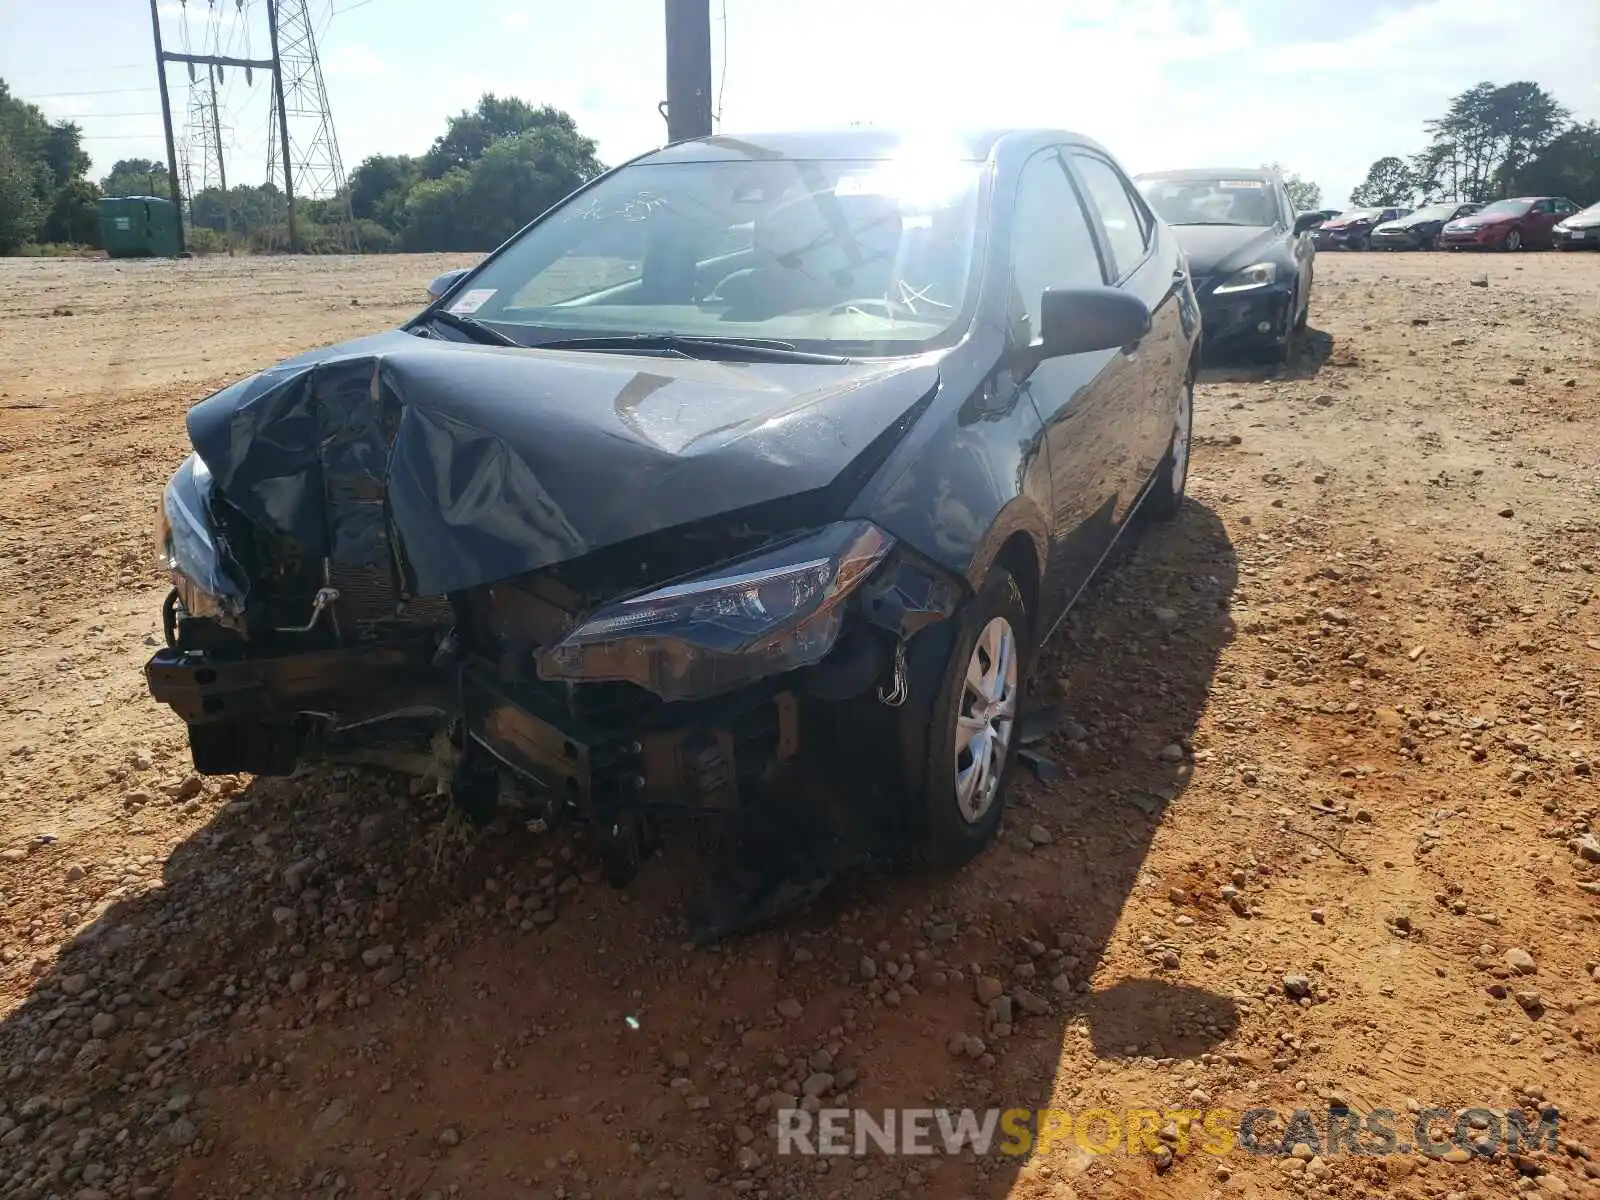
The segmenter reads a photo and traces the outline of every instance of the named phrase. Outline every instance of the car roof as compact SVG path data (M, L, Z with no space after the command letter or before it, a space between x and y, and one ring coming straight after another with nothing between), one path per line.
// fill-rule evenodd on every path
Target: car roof
M1102 150L1091 138L1065 130L1021 128L954 132L933 137L918 131L874 128L858 128L834 131L802 131L742 134L720 134L673 143L635 158L634 163L700 162L761 159L788 160L844 159L849 160L885 160L893 158L906 145L936 144L956 158L972 161L986 161L1001 143L1075 143Z
M1133 177L1137 180L1156 179L1201 179L1234 178L1275 182L1278 178L1278 174L1271 170L1260 168L1213 167L1215 168L1191 168L1143 172Z

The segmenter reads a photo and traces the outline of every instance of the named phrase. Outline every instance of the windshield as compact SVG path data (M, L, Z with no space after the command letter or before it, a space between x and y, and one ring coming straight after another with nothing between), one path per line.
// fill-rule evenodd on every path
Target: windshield
M1409 217L1420 221L1447 219L1453 215L1459 206L1454 203L1442 203L1423 207L1410 214Z
M1224 225L1266 227L1278 223L1279 215L1274 191L1265 180L1257 179L1172 179L1154 178L1139 181L1137 186L1148 202L1167 223L1175 225Z
M1384 210L1377 208L1358 208L1342 211L1338 216L1338 220L1343 221L1372 219L1381 216Z
M528 231L469 280L449 306L528 345L581 336L662 335L779 341L804 349L847 354L907 354L958 339L972 306L980 164L946 159L908 161L779 160L638 164L603 179Z
M1490 204L1479 210L1476 216L1490 216L1501 215L1520 216L1526 214L1532 206L1532 202L1528 200L1503 200Z

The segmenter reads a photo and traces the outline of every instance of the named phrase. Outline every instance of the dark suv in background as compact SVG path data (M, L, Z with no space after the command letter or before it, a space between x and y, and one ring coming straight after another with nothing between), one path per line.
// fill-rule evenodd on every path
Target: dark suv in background
M1376 226L1369 237L1373 249L1432 250L1443 226L1449 222L1469 216L1484 207L1481 203L1448 201L1429 205L1401 217Z
M1316 249L1341 249L1364 250L1371 248L1371 232L1379 225L1402 218L1412 212L1407 207L1365 207L1346 210L1319 225L1315 232Z

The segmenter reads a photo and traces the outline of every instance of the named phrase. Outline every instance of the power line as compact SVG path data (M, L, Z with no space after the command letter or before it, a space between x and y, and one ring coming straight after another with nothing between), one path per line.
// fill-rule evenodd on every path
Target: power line
M42 93L35 94L30 100L34 101L47 99L151 92L159 90L153 86L134 87L77 91Z
M363 7L373 2L373 0L356 0L358 1L345 7L331 10L331 15L341 15Z
M97 120L108 119L123 119L137 117L158 117L162 114L158 111L145 112L90 113L78 114L56 114L52 119L56 121Z

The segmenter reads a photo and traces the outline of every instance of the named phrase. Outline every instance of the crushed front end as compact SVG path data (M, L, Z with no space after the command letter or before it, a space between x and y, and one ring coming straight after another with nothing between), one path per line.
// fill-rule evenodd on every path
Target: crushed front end
M907 638L955 611L965 585L870 522L843 517L858 479L840 468L835 482L767 500L772 477L744 471L726 491L753 501L706 517L659 507L656 529L594 479L559 506L546 485L556 472L528 470L532 444L404 400L406 382L368 361L248 383L220 414L191 413L193 454L170 480L160 512L160 542L174 585L165 607L166 645L145 668L151 693L185 720L198 772L282 774L311 761L370 762L444 778L467 810L492 808L508 775L562 814L575 815L617 843L622 875L640 856L640 826L662 814L732 814L751 807L788 764L821 741L853 702L879 708L896 703ZM645 530L613 541L584 532L582 500L615 529L622 514ZM855 446L869 466L897 429ZM691 487L675 500L680 508L704 495Z

